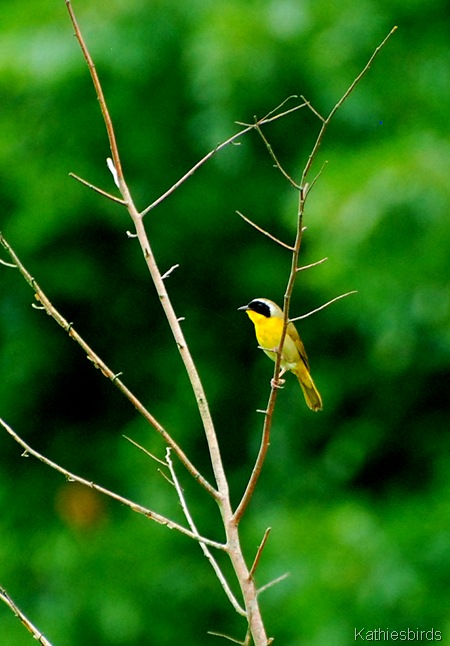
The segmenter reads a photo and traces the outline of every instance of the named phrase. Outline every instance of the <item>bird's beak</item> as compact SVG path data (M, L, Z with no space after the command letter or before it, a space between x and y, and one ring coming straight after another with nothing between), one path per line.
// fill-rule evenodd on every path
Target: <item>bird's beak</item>
M238 309L238 311L247 311L249 309L248 305L244 305L246 306L242 306L236 309Z

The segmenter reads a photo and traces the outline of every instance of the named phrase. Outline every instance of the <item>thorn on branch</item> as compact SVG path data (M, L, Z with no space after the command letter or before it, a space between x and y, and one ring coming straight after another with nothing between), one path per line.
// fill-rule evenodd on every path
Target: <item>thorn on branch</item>
M132 238L136 238L138 237L137 233L133 233L127 230L126 233L127 237L131 239Z

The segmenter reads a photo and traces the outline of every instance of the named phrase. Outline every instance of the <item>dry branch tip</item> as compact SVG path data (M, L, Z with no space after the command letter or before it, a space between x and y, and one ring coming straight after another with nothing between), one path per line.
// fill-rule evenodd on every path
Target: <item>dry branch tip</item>
M340 295L332 299L321 306L311 311L306 314L290 319L291 322L293 322L307 318L312 315L326 308L335 302L351 295L357 293L357 290L353 290L346 293Z

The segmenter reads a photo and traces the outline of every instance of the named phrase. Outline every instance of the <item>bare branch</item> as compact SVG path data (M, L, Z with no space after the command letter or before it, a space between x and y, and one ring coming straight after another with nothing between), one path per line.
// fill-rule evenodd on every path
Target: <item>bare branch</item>
M77 342L86 353L88 358L96 368L99 368L102 374L116 385L143 417L154 427L164 440L174 451L181 462L191 474L208 493L217 499L218 493L199 472L172 437L156 419L118 377L92 349L76 331L71 323L66 320L52 304L34 279L21 262L4 237L0 233L0 243L6 250L27 282L35 292L36 298L48 314L67 332L69 336Z
M267 584L258 589L258 596L263 592L275 585L284 580L291 575L289 574L291 573L285 573Z
M331 111L326 120L302 97L301 97L322 122L322 126L312 150L309 156L301 177L298 201L296 239L292 249L291 269L284 296L283 319L283 328L278 349L277 349L271 390L267 407L265 414L260 447L253 470L242 498L234 514L234 522L239 522L252 496L264 463L270 441L270 434L272 421L277 395L281 363L281 353L286 335L289 321L289 308L296 277L299 271L298 261L304 229L303 224L303 218L307 194L322 171L321 170L310 187L306 182L306 177L319 148L327 127L331 119L367 71L375 57L396 29L395 27L375 50L366 65ZM326 305L317 309L323 309Z
M306 270L317 266L322 264L328 260L328 259L329 258L325 257L320 260L310 264L304 266L298 267L297 267L296 271L298 272Z
M164 280L170 276L179 266L179 264L175 264L168 269L161 277Z
M293 96L287 99L279 106L273 110L265 117L252 124L246 124L239 122L235 122L239 125L244 126L244 129L233 135L223 142L217 145L214 149L209 152L201 159L165 192L148 206L140 213L140 217L143 217L152 210L173 193L190 177L202 166L217 153L224 148L235 143L240 138L258 126L265 125L302 108L305 104L298 105L280 114L273 114L278 108L286 103L290 99L295 97Z
M249 578L254 576L254 574L257 568L263 551L269 536L272 527L268 527L265 532L262 541L257 550L257 552L253 563L249 573Z
M123 199L115 196L92 184L80 177L74 173L70 172L69 176L75 179L79 182L98 193L107 198L113 201L122 205L125 205L126 203Z
M325 168L328 163L328 161L326 160L317 174L312 181L310 185L309 184L305 184L305 193L307 196L323 172Z
M290 246L277 238L259 226L240 212L236 211L237 214L245 221L256 229L261 233L269 238L274 241L281 246L291 251L294 249Z
M247 640L243 642L225 634L211 631L208 631L207 634L214 636L220 637L235 644L237 644L241 646L248 646L248 642Z
M323 122L325 121L325 119L312 105L302 94L300 97L305 103L310 110Z
M123 435L124 438L143 452L148 456L158 463L166 467L166 462L158 458L144 447L132 439L125 435Z
M290 175L285 171L274 152L272 147L263 133L259 125L255 124L256 129L265 144L270 156L271 156L277 168L294 188L298 189L299 187Z
M224 591L235 611L242 616L247 617L247 613L240 605L234 595L229 585L216 560L211 553L207 546L201 538L188 508L183 492L176 475L170 455L170 446L166 450L166 461L169 468L173 483L182 509L189 526L193 534L197 536L199 544L205 556L210 563Z
M292 323L293 322L307 318L312 315L324 309L333 303L352 294L356 294L358 290L354 290L340 295L332 299L326 303L319 307L311 311L306 314L290 319Z
M143 515L159 524L166 526L170 529L174 529L188 537L220 550L225 550L227 546L201 536L197 533L195 533L173 521L118 494L83 478L73 473L44 456L35 450L24 441L4 420L0 418L0 423L16 442L25 449L25 454L33 456L48 466L62 474L70 482L77 482L109 497L127 506L134 511Z
M100 106L106 128L110 146L114 166L117 172L118 183L122 193L123 172L112 121L109 112L95 66L88 49L85 43L80 29L71 5L70 0L66 0L66 4L72 24L74 28L76 37L88 66Z
M374 51L368 62L358 76L354 80L347 90L333 108L326 119L323 119L317 112L317 115L323 122L317 138L302 174L300 185L304 185L305 180L314 159L320 146L326 130L332 118L358 84L369 69L375 58L393 34L397 29L397 26L395 26L384 39L378 47Z
M4 588L0 586L0 599L5 602L7 606L11 609L15 616L18 617L21 622L25 627L32 635L35 640L42 646L52 646L51 644L45 637L34 625L18 607L12 599Z
M297 111L307 105L306 99L305 103L294 106L294 107L277 114L278 110L283 107L286 103L292 99L296 99L299 97L296 95L291 95L281 102L278 106L273 109L264 117L258 120L255 116L255 121L260 125L264 125L272 122L289 114ZM247 123L243 122L237 121L235 123L238 125L249 127L250 129L254 127L256 123L252 124Z
M14 263L9 263L1 259L0 260L0 264L6 267L11 268L17 268L17 265L13 264Z

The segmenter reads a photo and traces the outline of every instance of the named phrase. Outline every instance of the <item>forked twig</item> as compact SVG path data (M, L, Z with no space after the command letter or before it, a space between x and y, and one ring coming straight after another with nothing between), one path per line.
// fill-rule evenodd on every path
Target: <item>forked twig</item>
M68 322L57 310L25 267L4 237L0 233L0 243L5 249L22 275L33 290L40 305L68 334L74 340L79 344L95 367L99 368L102 374L116 385L138 411L153 427L161 436L168 445L172 447L177 456L186 468L208 493L217 499L218 493L206 479L200 474L198 470L187 457L181 448L164 428L119 378L92 349L75 329L72 323Z
M75 31L75 35L85 58L99 102L107 132L114 165L118 175L119 183L123 182L123 175L120 157L112 121L109 112L98 75L92 58L83 38L71 4L70 0L65 0L71 21ZM122 186L120 186L122 192Z
M305 180L308 173L319 148L326 130L332 118L364 76L371 66L375 58L387 42L397 29L395 25L388 34L376 48L365 66L360 73L354 80L347 90L333 108L326 119L324 119L315 111L317 115L322 121L322 126L312 150L309 156L302 174L301 185L304 185Z
M268 124L280 118L305 106L305 104L298 105L280 114L274 114L286 101L295 97L293 96L287 99L279 106L270 112L265 117L252 124L247 124L236 121L237 125L244 126L244 129L233 135L226 140L219 144L202 158L177 181L167 190L143 210L139 214L142 218L172 194L190 177L202 166L210 159L220 151L230 145L236 143L236 141L257 127Z
M231 589L217 561L213 556L207 545L200 536L188 507L181 487L176 474L170 455L170 446L166 450L166 462L172 478L172 482L175 489L183 512L192 533L198 537L198 542L205 556L208 560L216 575L223 589L235 611L242 616L247 617L246 611L241 607Z
M23 456L31 455L39 460L51 468L59 472L70 482L77 482L109 497L128 507L134 511L143 515L161 525L167 526L170 529L174 529L197 542L201 542L216 549L225 550L226 546L222 544L204 537L161 515L118 494L83 478L73 473L39 453L26 443L4 420L0 418L0 423L3 427L16 442L25 449Z
M369 69L374 59L398 27L394 27L375 50L367 63L342 96L325 119L313 108L305 98L301 97L322 122L320 130L302 173L301 180L297 185L299 194L298 201L297 224L295 242L292 249L292 256L291 269L285 292L283 312L284 316L282 333L276 357L271 389L267 406L264 412L264 421L260 446L253 470L241 500L234 514L235 523L239 522L251 499L264 463L270 440L271 425L278 391L278 380L281 364L281 352L283 347L289 321L289 312L290 302L297 274L301 269L298 265L298 261L304 228L303 221L306 200L310 190L320 175L324 167L320 171L310 186L305 182L330 121ZM313 311L319 311L333 302L347 295L346 293ZM271 235L264 231L264 235Z
M259 125L255 124L256 129L258 133L263 141L269 153L273 160L275 165L287 180L294 188L298 189L299 187L295 181L285 170L278 159L273 150L273 147L263 133Z

